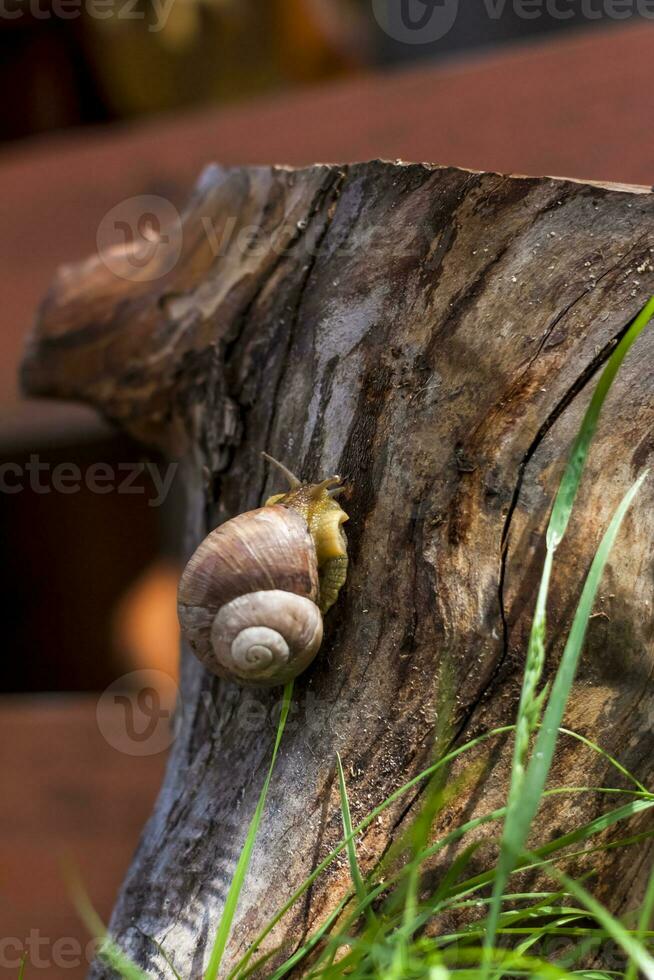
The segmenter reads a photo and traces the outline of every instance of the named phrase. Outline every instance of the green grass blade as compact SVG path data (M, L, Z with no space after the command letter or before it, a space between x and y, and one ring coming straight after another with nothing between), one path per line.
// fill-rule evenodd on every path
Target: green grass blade
M268 771L237 865L229 890L205 975L205 980L216 980L225 951L239 899L247 873L264 808L278 752L291 704L293 685L291 680L284 689L283 702L274 745L272 757Z
M515 826L519 829L515 840L519 842L517 850L521 850L544 788L556 745L559 730L576 671L578 662L585 639L589 621L606 564L623 521L648 474L647 470L633 485L622 500L600 544L587 577L545 711L542 724L539 729L532 757L525 778L523 803ZM511 845L515 853L515 846Z
M444 770L434 775L427 789L425 802L405 839L410 843L412 859L405 865L406 877L404 892L404 906L402 934L407 941L412 932L412 923L415 917L418 904L421 866L420 855L425 846L429 836L429 832L437 815L443 808L447 795L444 785L443 785L448 770Z
M522 974L534 980L538 977L551 977L555 980L569 980L569 973L543 960L519 955L510 949L498 949L492 948L489 955L491 964L501 968L503 972L510 971L512 976ZM459 977L459 967L464 964L469 963L475 966L488 954L484 947L460 948L456 946L449 950L445 950L443 956L446 965L452 964ZM479 971L475 969L472 974L476 979L480 976Z
M654 799L636 800L603 815L539 848L533 852L539 859L537 865L526 863L524 858L516 862L515 871L530 870L535 867L541 867L552 862L544 859L572 845L581 843L613 826L654 808ZM462 883L458 891L459 897L474 893L483 887L494 882L498 873L497 868L479 874L472 879ZM618 846L620 842L613 844L605 844L595 848L579 850L565 855L566 859L585 856L596 851L604 851ZM503 811L496 811L491 816L497 819ZM647 838L653 836L651 832L643 836ZM544 796L550 796L548 791Z
M636 938L641 941L649 927L654 911L654 871L650 875L644 900L639 919ZM638 963L631 955L629 961L625 976L625 980L636 980Z
M599 902L579 883L554 867L550 871L589 911L602 928L604 932L616 942L636 965L648 980L654 980L654 960L636 937L632 936L628 930Z
M583 472L590 444L595 433L603 404L623 361L633 344L654 316L654 297L652 297L633 322L613 352L602 373L572 448L566 469L562 478L554 505L547 533L547 548L556 548L565 534Z
M99 941L97 956L109 965L126 980L149 980L148 974L141 970L117 945L108 933L105 926L93 905L76 868L70 859L66 858L62 863L62 868L71 898L82 921L91 935Z
M530 827L538 808L552 761L560 726L572 685L578 661L585 638L589 620L603 573L613 545L627 512L647 475L647 471L632 486L621 502L600 544L588 574L554 682L530 762L521 784L520 796L508 810L505 825L488 924L488 945L493 945L502 899L502 893L519 853L523 850Z
M97 953L98 957L105 962L125 980L151 980L151 975L146 973L136 966L122 951L109 936L102 941Z
M312 951L329 931L341 914L351 897L349 892L337 905L323 923L307 941L288 959L279 967L269 980L280 980L291 972L294 967ZM252 972L255 972L260 961L252 967Z
M433 915L438 906L443 902L449 898L450 891L456 884L480 846L482 842L478 841L469 845L456 857L443 876L427 903Z
M528 646L525 667L525 673L518 711L514 755L514 775L517 767L520 773L528 750L529 738L539 721L539 705L536 691L541 678L545 660L546 622L546 606L553 563L553 551L547 550ZM514 791L519 789L516 779L512 787Z
M646 795L649 793L646 787L628 770L615 758L609 753L596 743L582 735L566 728L562 726L559 730L561 734L566 735L578 741L606 760L614 768L629 781L634 784L638 791Z
M420 862L416 859L428 842L435 820L448 801L460 791L462 783L474 777L472 768L458 781L459 787L448 781L449 767L443 767L435 772L428 783L420 809L398 847L409 846L411 855L404 892L404 909L401 942L398 938L395 967L398 977L402 977L402 964L404 959L403 942L408 942L413 932L412 921L415 917L418 905L420 882ZM452 743L453 732L452 707L457 699L452 666L447 658L440 676L436 716L435 753L437 758L447 754L447 746ZM387 852L386 859L392 860L392 849Z
M355 836L353 831L348 796L340 754L336 753L336 757L343 828L347 846L347 851L352 881L359 904L366 903L367 891L359 868L356 851ZM366 916L371 924L376 924L376 918L373 909L368 905L366 909Z
M176 980L183 980L179 973L175 967L174 963L171 958L161 944L154 940L152 940L159 951L161 955L169 967L172 973Z

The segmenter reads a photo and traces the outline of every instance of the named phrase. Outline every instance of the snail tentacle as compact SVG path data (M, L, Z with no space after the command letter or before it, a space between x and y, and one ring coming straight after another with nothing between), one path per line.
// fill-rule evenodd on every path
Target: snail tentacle
M279 470L285 477L289 483L290 489L297 489L302 485L301 482L288 468L266 452L262 452L262 456L271 464Z

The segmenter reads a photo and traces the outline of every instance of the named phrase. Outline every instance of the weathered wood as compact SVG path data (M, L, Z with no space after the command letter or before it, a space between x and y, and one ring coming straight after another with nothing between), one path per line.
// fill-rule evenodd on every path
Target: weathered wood
M187 551L215 524L262 501L276 485L258 455L264 448L310 479L337 470L349 479L351 571L341 598L326 620L326 641L313 668L296 684L295 705L233 936L231 958L239 953L341 832L333 770L336 749L344 756L355 817L360 817L429 760L436 702L444 671L456 693L453 739L512 719L541 557L541 533L562 464L596 374L622 332L654 289L654 195L643 191L380 162L342 167L212 170L204 176L185 218L183 256L170 274L139 285L115 278L98 259L60 274L44 306L23 368L28 393L82 399L134 434L184 458L189 500ZM269 757L279 693L245 692L211 678L185 653L182 663L183 719L161 794L114 913L113 927L123 946L156 976L169 975L154 940L170 951L181 974L199 976ZM647 485L625 525L608 572L568 717L568 724L599 741L647 781L652 773L652 487ZM642 337L609 399L577 513L555 577L551 616L550 671L583 576L612 507L654 450L654 334ZM507 767L507 748L493 745L446 816L487 811L501 798ZM292 947L346 887L347 869L341 865L324 877L273 938ZM600 890L616 909L633 899L642 853L618 850L596 858ZM572 741L563 744L555 776L575 786L614 779L603 760ZM365 835L361 856L368 867L396 834L417 796L388 811ZM541 821L542 830L598 814L604 802L593 795L564 797ZM234 221L233 234L216 256L206 233L207 218L217 237ZM246 250L238 231L255 227L257 240Z

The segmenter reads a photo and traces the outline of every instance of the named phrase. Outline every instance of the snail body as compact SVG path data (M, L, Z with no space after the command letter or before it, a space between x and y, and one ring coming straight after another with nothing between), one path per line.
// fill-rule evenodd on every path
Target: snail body
M349 518L334 497L341 490L337 476L316 484L303 484L277 463L291 483L290 491L270 497L265 506L235 517L212 531L193 554L181 577L178 595L178 610L181 627L193 651L211 672L249 686L271 687L284 684L308 667L322 643L323 615L336 600L347 573L347 542L341 526Z

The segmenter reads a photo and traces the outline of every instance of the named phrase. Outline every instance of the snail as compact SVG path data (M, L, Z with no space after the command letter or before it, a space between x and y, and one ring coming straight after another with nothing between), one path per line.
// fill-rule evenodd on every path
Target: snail
M347 541L341 525L349 518L335 498L344 490L337 475L316 484L303 484L283 465L264 453L265 458L280 470L290 484L289 491L269 497L264 506L235 517L212 531L192 556L182 574L178 592L178 611L181 628L193 651L210 672L248 686L269 687L285 684L308 667L322 643L324 615L336 600L347 574Z

